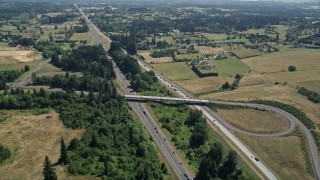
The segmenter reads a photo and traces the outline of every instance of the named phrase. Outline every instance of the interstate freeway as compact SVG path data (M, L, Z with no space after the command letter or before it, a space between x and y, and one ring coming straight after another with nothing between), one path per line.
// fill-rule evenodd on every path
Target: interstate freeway
M166 159L178 179L192 179L192 175L187 168L181 159L175 151L173 147L162 132L161 129L156 126L156 123L146 108L142 103L130 102L128 103L132 109L140 119L151 136L153 140L160 150ZM100 38L108 38L100 32L91 22L87 17L82 11L82 10L75 5L84 18L97 45L98 44L102 44L107 51L107 47L104 46ZM114 62L113 62L115 73L116 73L117 81L120 86L122 91L126 94L130 94L129 83ZM110 39L107 40L111 41ZM111 57L108 58L111 59Z
M231 132L223 119L213 112L207 107L203 107L195 104L195 108L202 111L204 116L217 126L237 147L243 154L247 156L260 172L268 179L278 179L276 175L271 171L260 161L255 161L255 154L250 150ZM283 111L279 109L274 109L274 107L257 104L251 104L253 106L259 108L266 109L272 111L276 111L286 117L291 124L283 133L277 135L282 135L286 133L291 132L295 123L303 131L308 141L309 147L311 154L312 159L316 172L318 179L320 178L320 161L317 147L314 139L309 129L298 119L292 115L287 112ZM165 156L179 179L184 179L185 177L181 174L185 171L189 178L190 174L184 166L179 166L180 160L173 159L173 157L180 158L176 156L172 156L172 154L167 152L171 148L171 146L162 150L162 145L155 136L155 131L150 130L145 123L147 122L146 118L154 122L149 114L143 105L138 103L134 104L130 102L129 104L138 115L152 136L158 146L164 155L170 155L170 157ZM91 33L93 37L97 44L101 44L101 38L104 38L111 42L109 38L99 31L77 5L75 5L79 11L85 19L89 27ZM160 75L156 75L161 82L175 90L180 96L186 99L194 99L194 97L183 89L182 89L172 82L165 77ZM129 84L119 70L116 68L117 75L117 79L122 88L125 94L130 94L128 87ZM156 72L143 62L139 61L140 66L147 70L152 70ZM216 103L234 105L240 105L240 104L232 102L212 101ZM160 130L159 135L163 136ZM246 105L250 105L250 104L246 103ZM107 50L105 46L105 50ZM169 145L169 143L165 143Z

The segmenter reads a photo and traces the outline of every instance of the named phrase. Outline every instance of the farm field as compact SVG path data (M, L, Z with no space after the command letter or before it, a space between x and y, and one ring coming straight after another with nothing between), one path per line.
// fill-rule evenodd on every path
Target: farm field
M227 35L226 34L222 34L210 33L204 33L203 35L210 40L214 40L219 41L226 39L227 39Z
M286 39L285 34L286 36L287 30L290 28L288 26L282 25L271 25L277 27L277 32L279 32L279 39L281 40L285 40Z
M288 66L292 65L296 66L297 70L300 71L316 70L320 70L319 64L320 62L320 51L307 49L291 49L290 51L283 53L285 52L277 52L268 54L261 56L249 58L242 60L245 63L251 68L258 72L262 73L273 72L277 72L285 70L286 71L288 67Z
M222 51L226 51L225 50L224 48L216 48L205 46L195 46L195 50L196 49L202 54L216 54Z
M218 60L211 60L209 61L210 63L215 65L219 73L219 76L224 76L235 77L236 74L245 75L249 72L249 67L241 61L235 58L229 57L228 59Z
M256 74L258 73L251 72L251 73L243 77L240 81L240 82L239 86L241 87L245 86L249 86L263 84L269 83L268 79L261 74Z
M42 178L42 174L44 158L47 154L52 162L55 163L58 159L60 151L60 139L63 137L67 145L71 139L76 137L79 138L82 134L84 130L73 130L65 128L59 119L58 114L51 110L48 114L36 115L32 115L32 111L20 111L16 110L14 111L0 111L1 115L7 117L4 121L0 122L0 138L1 144L10 149L12 153L11 158L0 165L0 177L7 179L38 179ZM68 175L66 174L61 166L55 166L57 174L59 179L67 178Z
M165 40L170 46L170 44L174 44L175 42L175 41L172 36L162 36L164 37L156 38L156 40ZM150 41L151 43L151 38Z
M231 77L223 77L217 76L215 77L209 77L199 78L188 80L177 81L176 83L180 86L183 87L190 92L191 92L197 95L204 94L208 93L212 91L218 91L225 82L231 82L235 79Z
M83 33L74 33L72 37L71 36L70 40L77 41L87 41L87 44L85 45L93 45L93 43L91 35L87 32Z
M229 51L235 54L239 59L243 59L246 58L260 55L260 53L256 51L251 49L247 49L241 46L238 51L238 48L235 46Z
M159 64L151 64L151 66L168 78L183 87L187 90L195 94L204 94L209 93L213 91L219 90L226 81L233 82L237 73L243 75L248 73L249 69L246 65L239 60L235 59L226 59L222 60L210 60L209 63L215 65L215 70L217 70L220 76L199 78L191 69L191 67L184 62L165 63Z
M183 80L197 79L198 77L191 69L191 67L184 62L176 62L174 63L168 63L156 64L152 64L151 66L160 72L164 74L163 75L174 81Z
M252 132L262 133L266 133L277 132L283 130L288 126L288 122L287 121L283 116L270 112L266 111L262 111L250 109L228 110L223 110L219 109L217 112L221 117L231 124L242 129Z
M140 55L144 57L144 61L150 64L151 63L162 63L171 62L173 61L172 57L166 57L154 58L150 56L150 52L152 51L142 51L138 53Z
M304 180L315 179L308 173L307 169L305 157L302 148L303 148L301 138L295 135L292 135L284 137L270 137L266 138L262 137L255 137L239 134L238 135L241 140L246 144L261 158L260 160L265 162L276 174L280 176L280 179L297 179L295 180L306 179Z

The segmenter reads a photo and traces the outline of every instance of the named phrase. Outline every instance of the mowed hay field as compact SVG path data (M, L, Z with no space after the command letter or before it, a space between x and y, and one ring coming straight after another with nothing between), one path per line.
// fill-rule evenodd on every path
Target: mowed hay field
M200 98L205 99L211 98L216 99L233 101L246 100L244 101L251 100L260 99L277 101L291 105L292 105L305 112L310 119L318 125L320 125L320 104L316 104L310 101L305 97L298 94L297 86L301 87L304 86L320 93L320 57L320 51L307 49L290 49L285 52L277 52L251 58L240 60L250 67L251 71L252 70L250 74L243 77L240 82L239 88L233 91L213 93L200 96ZM298 68L296 72L288 72L287 69L289 65L294 65ZM275 82L280 82L280 85L275 85Z
M233 58L228 59L220 60L209 60L210 64L214 64L220 76L215 76L200 78L191 70L191 66L183 62L166 63L158 64L152 64L150 65L169 79L173 81L190 92L196 94L204 94L219 90L223 84L227 82L231 83L234 81L234 77L238 74L244 75L244 74L248 73L249 68L245 64L238 60Z
M250 67L260 73L267 73L272 72L272 73L284 71L287 71L289 65L295 65L298 71L303 71L306 73L309 73L304 71L318 70L320 71L320 51L318 50L302 49L291 49L290 51L284 52L277 52L268 54L261 56L251 58L243 59L242 61L248 65Z
M302 149L301 139L297 136L279 137L267 137L269 138L261 137L255 137L239 134L238 135L241 140L245 143L261 158L260 160L264 161L281 179L300 180L304 180L315 179L309 175L307 171L306 163L304 155Z
M264 133L278 132L287 128L288 124L287 120L282 116L278 114L266 111L262 111L250 109L223 110L219 109L217 112L221 117L231 124L242 129L246 130L251 132Z
M215 54L219 53L223 51L225 51L225 49L223 48L216 48L205 46L195 46L195 50L196 48L200 53L205 54Z
M86 33L74 33L70 39L70 40L77 41L82 41L86 40L87 42L86 46L87 45L93 45L94 42L93 41L91 36L89 32L84 32Z
M13 111L1 111L1 117L6 117L4 121L0 122L0 141L3 146L7 147L11 150L12 154L11 158L0 165L0 175L1 179L43 179L42 172L44 159L46 155L48 155L52 163L57 162L60 154L60 140L62 136L65 140L66 144L70 142L72 138L80 138L84 130L74 130L65 128L59 119L59 115L52 110L48 114L38 115L32 115L31 111L21 111L15 110ZM65 171L61 166L55 166L59 180L60 179L66 179L68 176Z
M154 58L150 56L150 51L144 51L137 53L142 56L143 56L145 62L150 63L148 64L153 63L160 63L171 62L173 61L172 57L166 57Z
M226 34L222 34L210 33L204 33L203 35L210 40L214 40L219 41L226 39L227 39L227 35Z
M197 95L204 94L208 93L212 91L216 91L220 89L222 85L228 81L229 82L233 82L234 78L232 77L224 77L219 76L215 77L209 77L199 78L188 80L177 81L176 83L180 86L185 88L187 90Z
M241 59L242 59L246 58L260 55L260 53L256 51L251 49L247 49L241 46L241 48L240 46L238 50L238 48L234 46L230 51L231 52L235 54L236 54L237 57Z

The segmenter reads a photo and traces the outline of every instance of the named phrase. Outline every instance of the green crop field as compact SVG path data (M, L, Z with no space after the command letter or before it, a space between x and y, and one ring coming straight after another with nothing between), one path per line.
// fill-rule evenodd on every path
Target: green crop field
M176 62L174 63L166 63L156 64L152 64L153 69L154 68L165 75L167 77L172 80L186 80L195 79L199 77L192 71L190 66L189 66L184 62Z
M211 64L213 64L215 65L217 70L218 70L219 76L233 76L233 77L237 74L244 75L248 73L249 71L249 67L240 60L238 60L234 58L227 58L229 59L217 60L210 60Z

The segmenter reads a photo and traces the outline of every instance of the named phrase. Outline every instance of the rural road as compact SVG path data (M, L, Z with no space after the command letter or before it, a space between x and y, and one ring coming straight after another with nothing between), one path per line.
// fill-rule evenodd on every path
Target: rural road
M31 78L33 73L38 72L40 70L51 61L51 59L48 59L41 61L35 68L28 72L27 72L28 74L22 79L18 82L16 83L8 83L6 84L10 86L10 87L17 88L26 86L28 82Z

